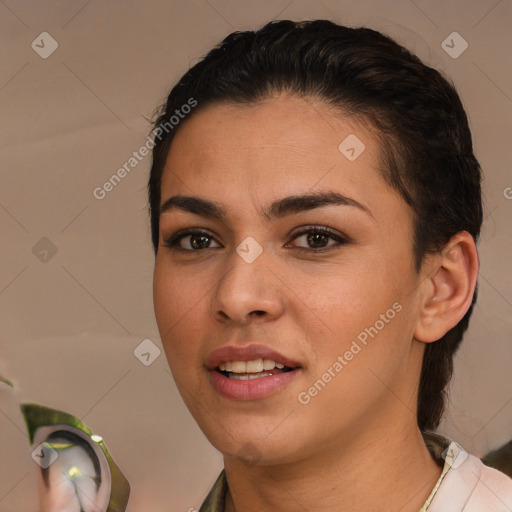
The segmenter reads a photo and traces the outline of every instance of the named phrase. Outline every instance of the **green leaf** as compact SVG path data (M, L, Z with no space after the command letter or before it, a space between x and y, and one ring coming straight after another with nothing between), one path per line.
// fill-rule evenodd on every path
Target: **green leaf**
M94 436L93 432L79 419L68 413L43 406L38 404L29 403L25 403L20 406L26 422L30 443L33 444L36 432L40 427L64 425L78 429L85 433L91 440L91 442L97 444L101 449L107 460L111 475L112 482L110 500L106 512L124 512L127 504L130 492L130 486L128 481L113 460L107 448L102 439L98 436Z
M11 387L14 387L13 383L9 380L5 378L0 375L0 382L3 383L4 383Z

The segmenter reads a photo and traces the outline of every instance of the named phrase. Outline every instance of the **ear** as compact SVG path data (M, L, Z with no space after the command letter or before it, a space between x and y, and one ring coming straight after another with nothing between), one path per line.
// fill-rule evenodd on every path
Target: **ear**
M466 231L461 231L452 237L441 252L433 255L428 255L424 267L426 274L421 284L421 298L419 316L414 332L415 339L427 343L438 340L459 322L470 307L476 285L479 268L478 254L473 237Z

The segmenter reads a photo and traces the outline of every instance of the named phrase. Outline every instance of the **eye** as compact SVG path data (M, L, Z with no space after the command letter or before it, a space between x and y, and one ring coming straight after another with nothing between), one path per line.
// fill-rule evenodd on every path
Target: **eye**
M348 243L349 239L325 226L310 226L302 230L299 233L295 234L292 240L303 239L308 246L306 247L296 247L300 250L312 250L317 252L321 252ZM335 244L329 244L329 239L334 240Z
M210 246L211 241L215 239L206 231L197 229L186 229L177 232L168 238L164 239L164 247L193 252L195 251L213 248L215 248ZM186 238L189 242L182 243Z
M309 226L293 236L292 241L302 238L308 246L304 247L296 247L297 250L320 252L345 244L349 242L348 238L333 230L324 226ZM189 229L178 231L168 238L165 238L163 242L164 247L190 252L198 252L202 250L221 247L209 232L199 229ZM211 244L212 240L219 245L212 247ZM329 239L335 241L329 245Z

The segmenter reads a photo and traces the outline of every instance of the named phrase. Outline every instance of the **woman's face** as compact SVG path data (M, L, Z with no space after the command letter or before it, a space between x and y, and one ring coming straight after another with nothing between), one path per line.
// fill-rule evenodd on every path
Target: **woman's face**
M181 395L207 438L225 455L268 464L291 461L340 448L363 429L372 439L387 426L403 421L415 424L415 393L421 364L422 344L413 340L422 275L415 272L412 250L412 213L406 203L383 179L378 170L378 141L370 131L314 100L284 95L248 106L221 104L207 107L182 123L172 144L162 179L160 237L154 275L154 301L156 318L167 358Z

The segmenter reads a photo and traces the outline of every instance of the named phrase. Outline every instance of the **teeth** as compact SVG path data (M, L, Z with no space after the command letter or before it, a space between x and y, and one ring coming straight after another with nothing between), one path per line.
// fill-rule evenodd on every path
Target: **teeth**
M261 372L264 368L262 359L258 359L256 360L252 360L247 362L246 365L246 372L249 373L257 373Z
M228 372L241 373L245 373L247 372L246 368L247 364L247 362L243 361L234 361L226 363L226 369Z
M219 365L219 370L234 373L259 373L263 371L273 370L274 368L283 369L284 365L268 359L257 359L249 361L228 361Z
M267 359L264 359L263 362L263 369L266 370L270 370L275 369L273 368L277 366L276 365L275 361Z
M249 374L248 373L242 374L237 374L231 373L230 378L237 380L249 380L261 378L269 376L273 376L272 375L271 373L267 373Z

